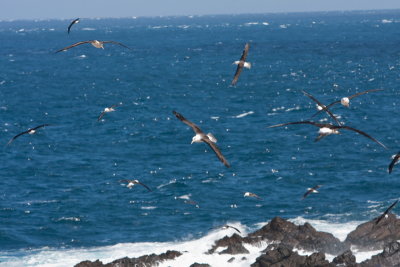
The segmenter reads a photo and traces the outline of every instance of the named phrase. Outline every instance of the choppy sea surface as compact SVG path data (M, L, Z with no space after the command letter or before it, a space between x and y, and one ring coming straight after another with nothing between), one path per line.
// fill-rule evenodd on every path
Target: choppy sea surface
M0 154L0 266L70 266L84 260L100 260L108 262L121 257L165 252L168 248L188 251L181 259L164 265L187 266L195 260L223 267L229 257L204 255L215 239L234 233L217 227L229 223L248 233L277 215L297 223L309 222L318 229L333 233L342 240L360 223L376 217L399 196L400 168L389 175L387 169L393 155L399 151L400 10L382 11L310 13L106 19L83 19L67 33L68 20L0 21ZM315 104L300 91L306 90L325 104L368 89L385 89L352 99L349 109L337 104L331 110L347 125L362 130L386 145L388 150L354 132L343 130L341 135L329 136L314 143L318 128L308 125L296 125L278 128L266 128L272 124L310 119L316 110ZM194 131L171 114L174 109L219 140L217 144L232 167L226 169L206 144L190 144ZM247 60L252 63L252 69L243 71L236 86L230 86L236 67L232 62L239 59L246 42L251 44ZM96 49L89 44L78 46L60 54L54 52L75 42L95 39L121 42L132 49L106 43L105 49ZM248 266L263 248L248 248L251 252L245 261L232 262L231 266ZM52 125L39 129L35 135L23 135L6 145L14 135L44 123ZM139 185L128 189L121 179L137 179L151 188L152 192ZM301 199L307 188L321 184L320 193ZM116 110L96 121L103 109L118 103ZM262 200L243 197L245 192L252 192L260 196ZM314 121L332 122L325 114L320 114ZM371 255L359 253L357 262Z

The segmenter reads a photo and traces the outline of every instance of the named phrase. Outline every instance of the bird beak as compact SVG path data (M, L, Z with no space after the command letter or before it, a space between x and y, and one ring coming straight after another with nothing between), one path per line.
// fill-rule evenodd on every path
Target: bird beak
M193 141L191 141L191 144L193 144Z

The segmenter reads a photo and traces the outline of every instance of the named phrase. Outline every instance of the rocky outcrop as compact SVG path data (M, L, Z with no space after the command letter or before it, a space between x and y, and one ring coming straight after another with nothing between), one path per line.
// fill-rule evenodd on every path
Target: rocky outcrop
M316 230L308 223L298 226L290 222L279 217L275 217L272 221L259 230L248 235L248 237L244 238L244 241L248 243L254 243L262 240L266 240L288 245L297 248L299 248L310 251L317 251L334 255L337 255L349 249L349 247L331 234L330 233L320 232Z
M127 257L116 260L110 263L104 264L101 261L97 260L94 262L88 261L84 261L74 266L77 267L143 267L156 266L160 263L166 260L171 260L182 255L182 253L175 251L168 251L159 255L154 254L146 255L136 258L129 258Z
M208 264L204 264L194 263L189 266L190 267L212 267Z
M383 249L386 244L395 241L400 240L400 219L397 219L395 215L389 214L387 218L382 219L377 225L375 220L370 221L360 225L353 231L349 233L345 241L347 244L357 246L357 249L366 251Z
M213 253L220 247L227 247L227 248L219 253L220 254L234 254L232 255L239 254L248 254L249 252L243 245L243 239L242 237L235 233L230 237L226 236L223 238L219 240L217 240L210 250L209 249L208 254L212 254Z
M300 256L297 252L293 252L292 247L287 245L281 244L276 246L269 246L269 250L266 251L266 253L257 258L255 263L252 264L251 267L279 267L283 266L288 267L297 267L301 266L304 267L313 267L320 266L333 267L334 265L329 263L329 261L325 260L325 255L322 253L314 253L309 256Z
M381 267L385 267L400 266L400 243L398 242L391 242L385 246L383 252L379 254L374 256L370 259L365 261L360 264L360 267L374 267L378 266Z
M356 258L351 251L352 250L347 250L342 254L334 258L332 262L335 266L340 266L353 267L357 267Z

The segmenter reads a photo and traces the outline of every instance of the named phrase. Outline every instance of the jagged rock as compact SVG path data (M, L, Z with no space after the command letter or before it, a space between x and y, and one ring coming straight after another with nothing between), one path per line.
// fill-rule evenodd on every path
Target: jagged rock
M144 267L157 265L161 262L167 260L171 260L182 255L182 253L175 251L168 251L159 255L154 254L146 255L142 256L138 258L129 258L127 257L119 259L107 264L103 264L101 261L97 260L95 262L85 261L79 263L74 267Z
M227 262L230 263L234 261L235 259L235 257L230 258Z
M250 252L241 244L243 243L235 243L231 244L224 250L219 253L220 254L230 254L234 255L239 254L247 254Z
M377 255L372 256L371 259L364 261L359 265L362 267L377 267L375 266L383 267L387 267L400 266L400 243L398 242L391 242L385 246L383 252Z
M204 264L194 263L193 264L188 267L212 267L208 264Z
M87 261L83 261L78 264L75 265L75 267L101 267L105 265L100 261L98 260L94 261L96 262Z
M334 267L325 259L325 255L322 253L314 253L309 256L301 256L296 252L292 252L292 247L281 244L281 245L270 247L271 249L264 254L257 258L255 263L252 264L251 267L279 267L283 266L288 267L318 267L316 266L325 267Z
M371 221L364 223L360 225L353 231L349 233L345 241L348 244L357 246L358 249L365 250L374 250L383 249L386 244L400 239L400 219L397 219L395 215L389 213L388 217L383 219L377 225L375 219Z
M352 254L351 250L348 250L346 251L340 255L334 258L332 262L333 263L337 266L356 267L357 265L355 256Z
M242 242L243 238L235 233L230 237L226 236L223 238L219 240L217 240L210 250L206 253L210 254L214 253L219 247L226 247L228 248L221 252L221 254L236 254L249 253L248 250L243 247Z
M277 241L282 244L290 245L290 246L303 249L310 251L317 251L336 255L341 253L350 248L349 247L331 234L317 231L308 223L298 226L290 222L279 217L275 217L272 221L260 229L248 235L248 237L242 238L244 242L253 244L262 241L262 240Z

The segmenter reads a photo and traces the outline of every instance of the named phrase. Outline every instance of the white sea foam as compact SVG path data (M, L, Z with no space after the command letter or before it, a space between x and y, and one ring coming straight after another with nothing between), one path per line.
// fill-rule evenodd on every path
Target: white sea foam
M218 228L211 231L201 238L187 241L169 242L122 243L111 246L77 249L52 249L47 247L35 250L10 252L0 253L0 266L34 266L55 267L72 266L84 260L94 261L98 259L104 263L108 263L120 258L127 257L139 257L150 253L160 254L170 250L174 250L182 252L184 254L173 260L163 262L158 266L189 266L195 262L202 263L206 263L212 266L226 266L239 267L250 266L269 244L268 242L261 242L256 245L244 244L244 247L251 253L234 255L213 253L209 255L205 253L214 245L215 241L220 239L227 235L230 236L236 232L232 229L222 229ZM333 222L322 220L311 220L298 217L290 220L290 221L296 224L304 224L306 221L319 231L331 233L342 241L344 240L348 233L352 231L362 222L358 221L353 221L345 223ZM239 229L243 236L252 231L264 226L267 222L260 223L251 227L247 227L237 222L227 223ZM353 253L356 257L357 262L361 262L369 258L373 255L380 253L381 251L360 252L356 249L352 248ZM300 255L309 255L313 253L312 251L296 250ZM331 261L335 256L327 254L326 258ZM227 261L234 257L233 261L229 263ZM26 255L19 257L13 255ZM219 248L219 252L225 248Z
M237 118L241 118L249 115L254 114L254 111L248 111L250 112L245 112L235 116L233 117Z

